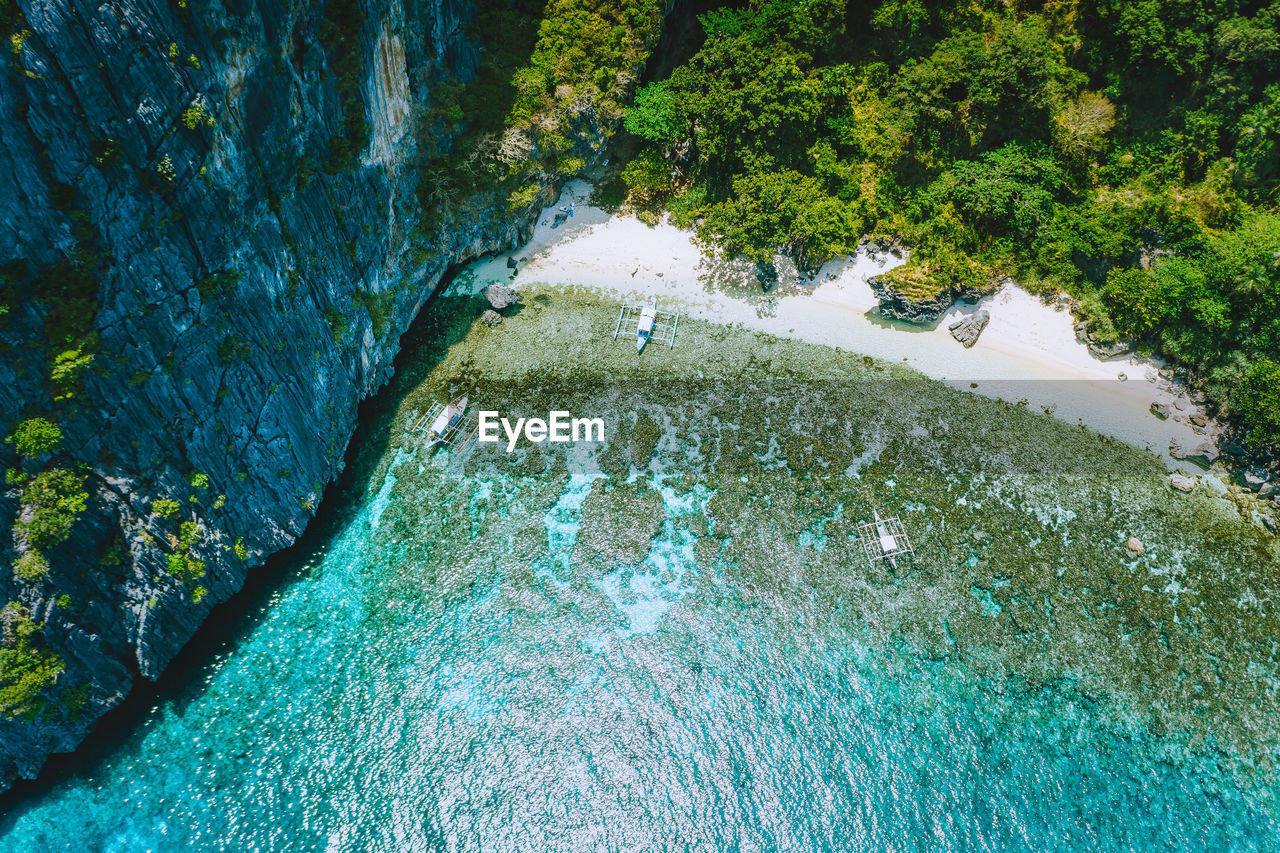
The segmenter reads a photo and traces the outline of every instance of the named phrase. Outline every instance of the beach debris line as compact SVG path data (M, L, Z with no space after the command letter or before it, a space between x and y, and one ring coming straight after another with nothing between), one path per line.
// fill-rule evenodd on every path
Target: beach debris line
M621 307L613 336L615 340L625 331L635 330L637 353L642 352L650 340L666 343L673 348L680 314L658 310L655 298L651 297L642 305L625 305Z
M465 454L473 444L477 431L477 419L473 413L468 413L469 398L465 394L446 404L435 402L427 412L414 422L412 430L426 436L426 449L430 451L443 445L450 453Z
M886 519L881 517L877 510L873 510L873 521L858 526L855 530L871 565L882 560L887 560L893 568L897 569L897 558L904 555L915 556L905 527L896 515Z

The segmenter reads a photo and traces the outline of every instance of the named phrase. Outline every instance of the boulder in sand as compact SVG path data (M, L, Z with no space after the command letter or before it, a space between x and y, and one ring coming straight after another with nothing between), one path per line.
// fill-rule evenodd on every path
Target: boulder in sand
M964 317L949 325L948 330L954 338L967 348L972 347L977 341L981 333L989 323L990 315L985 309Z
M500 311L513 304L520 303L521 295L516 291L500 283L494 283L485 288L484 295L492 308L496 311Z

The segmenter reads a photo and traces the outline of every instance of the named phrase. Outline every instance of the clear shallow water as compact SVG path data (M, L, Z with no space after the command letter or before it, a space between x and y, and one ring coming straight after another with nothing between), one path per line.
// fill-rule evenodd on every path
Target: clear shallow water
M611 422L609 448L494 462L479 451L463 470L400 445L396 427L370 481L232 641L100 758L86 758L39 793L3 804L0 850L469 850L1270 851L1279 832L1273 776L1246 770L1264 752L1216 751L1223 721L1253 707L1250 731L1274 719L1267 637L1250 634L1254 611L1223 605L1248 596L1216 578L1238 579L1263 600L1271 570L1245 526L1205 504L1173 503L1159 467L1072 430L929 385L749 388L749 358L770 376L789 371L794 350L690 326L715 353L680 347L698 370L718 357L736 379L727 396L705 386L672 393L687 402ZM509 318L496 342L457 347L432 375L509 371L513 352L560 360L556 340L580 341L613 318L553 305ZM872 499L903 514L917 543L918 562L896 577L865 569L849 536ZM1106 696L1153 697L1169 722L1194 717L1173 681L1203 688L1211 721L1196 732L1155 736L1133 709L1116 711ZM489 398L542 406L535 388L488 386ZM1149 544L1142 560L1123 550L1130 532ZM797 370L807 376L823 367L808 350ZM774 400L747 424L748 400ZM804 399L814 417L797 422L793 400ZM620 412L641 409L614 386ZM1225 712L1224 694L1246 698Z
M194 848L528 850L532 849L1201 850L1274 850L1274 813L1224 780L1208 758L1199 766L1162 761L1165 745L1138 730L1118 732L1063 683L1034 690L974 676L958 665L865 646L799 597L780 609L777 597L765 603L721 578L702 578L704 593L689 601L698 566L670 521L689 509L674 498L645 565L606 574L606 607L572 580L569 559L582 500L604 475L578 473L545 514L545 547L538 563L554 580L493 558L493 571L464 594L413 602L383 600L389 578L406 570L376 530L397 499L390 485L372 488L365 507L336 532L321 558L281 589L259 624L212 665L204 682L155 710L113 755L16 808L3 823L5 849L176 850ZM468 495L469 513L506 514L488 486Z

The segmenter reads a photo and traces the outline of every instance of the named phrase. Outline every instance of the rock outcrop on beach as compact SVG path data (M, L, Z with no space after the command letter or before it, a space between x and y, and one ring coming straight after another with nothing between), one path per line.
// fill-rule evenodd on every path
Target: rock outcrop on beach
M973 314L965 316L949 325L948 329L951 335L966 348L970 348L975 345L980 335L989 323L990 315L986 310L982 309Z
M1082 320L1075 323L1074 328L1077 339L1084 344L1095 357L1105 360L1129 354L1133 351L1133 346L1129 342L1110 339L1097 335L1088 321Z
M1208 470L1218 459L1220 454L1215 442L1208 440L1200 442L1193 447L1188 446L1181 438L1173 438L1170 443L1169 452L1170 456L1176 459L1188 461Z
M984 294L973 288L961 285L945 287L926 296L908 295L885 275L868 278L868 283L879 300L878 312L885 318L921 325L933 325L959 300L976 303Z
M490 191L454 198L448 212L431 205L419 191L421 153L449 151L453 140L432 115L435 86L474 80L483 48L474 37L476 1L274 0L258 5L37 2L19 0L2 22L15 30L0 59L0 164L8 194L0 209L0 387L0 429L6 436L22 418L47 414L62 431L57 453L20 458L13 444L0 444L0 466L13 472L0 490L0 577L9 643L26 630L57 674L33 703L8 706L0 716L0 787L37 772L49 753L73 749L93 722L126 695L136 677L156 678L214 607L239 591L249 570L297 539L341 468L360 402L389 380L400 337L450 266L523 243L564 176L546 170L517 200ZM86 499L64 539L36 551L27 530L35 510L24 483L51 465L85 487ZM564 140L584 170L598 163L617 118L583 113ZM47 340L59 312L79 310L78 340ZM50 382L74 368L76 381L51 389Z

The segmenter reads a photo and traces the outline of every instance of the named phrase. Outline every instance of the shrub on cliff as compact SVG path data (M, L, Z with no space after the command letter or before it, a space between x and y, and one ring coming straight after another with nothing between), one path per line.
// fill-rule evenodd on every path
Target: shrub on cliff
M47 694L65 667L63 660L43 644L39 637L41 625L32 621L28 612L17 602L9 602L0 613L0 623L3 627L3 641L0 645L0 713L7 718L31 721L49 714L54 706Z
M24 509L31 514L27 520L19 522L20 528L26 531L31 546L39 550L61 543L67 538L74 523L87 504L88 495L84 485L86 478L65 468L52 468L35 476L23 491L22 500Z
M26 457L33 457L48 453L55 453L60 449L62 434L58 425L44 418L37 417L25 420L18 425L13 434L6 439L6 443L12 444L19 455Z
M35 583L46 577L49 569L48 563L38 551L29 551L14 562L14 575L19 578L30 583Z

